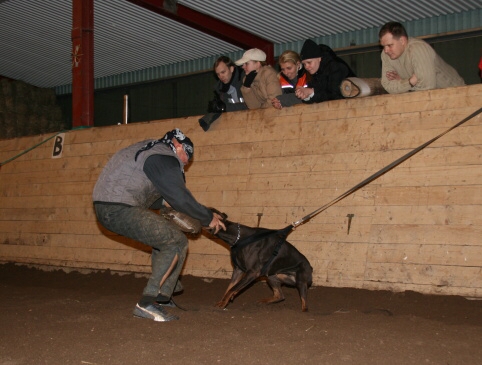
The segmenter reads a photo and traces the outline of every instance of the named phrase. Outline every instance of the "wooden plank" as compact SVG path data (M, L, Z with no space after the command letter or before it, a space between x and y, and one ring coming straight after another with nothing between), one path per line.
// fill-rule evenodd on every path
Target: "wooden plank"
M347 169L352 174L359 174L358 179L361 181L397 160L411 151L407 150L381 154L376 152L368 153L348 153L319 155L289 156L244 159L238 158L224 163L200 162L193 165L188 169L188 176L199 176L203 177L233 175L244 175L249 174L252 178L260 177L266 179L267 174L274 175L295 177L301 173L332 180L331 175L338 175L347 177ZM395 173L410 176L415 173L429 175L448 168L456 174L461 169L472 168L476 170L472 173L476 175L481 166L478 156L482 152L480 146L467 147L467 152L460 156L460 148L454 148L452 154L446 149L434 149L422 151L420 155L414 156L387 173L387 175ZM349 178L352 182L357 180Z
M10 257L6 257L1 259L0 258L0 263L7 263L14 262L18 264L26 265L36 267L43 269L48 268L62 269L67 272L76 271L87 273L95 271L101 271L108 270L117 273L139 273L141 274L136 276L146 276L150 271L149 265L135 265L95 263L90 261L85 262L76 260L71 261L67 260L62 260L38 258L31 258L23 260L22 258Z
M47 173L39 171L37 172L23 172L15 174L2 174L2 184L4 183L9 185L13 185L16 179L24 184L47 183L58 183L64 181L83 183L84 182L95 182L102 169L100 167L97 169L78 169L66 170L62 169L58 170L52 170Z
M405 244L410 243L418 243L426 245L439 244L448 244L482 246L482 242L479 237L482 237L482 227L478 226L456 225L384 225L374 225L372 226L371 241L373 244L380 243Z
M439 185L446 186L446 185L459 186L481 185L482 177L482 164L477 165L455 166L442 166L419 168L401 167L388 173L381 177L378 182L382 185L387 186L435 186Z
M375 205L379 206L384 205L391 205L398 206L402 205L413 206L422 205L422 206L445 205L449 206L454 205L474 205L478 206L482 205L482 190L479 185L469 186L459 186L448 185L444 186L378 186L375 201Z
M145 273L150 271L150 247L107 231L97 223L92 207L91 193L98 176L110 156L122 148L144 139L161 137L167 130L179 127L196 143L195 163L187 167L187 185L199 201L227 212L232 220L256 227L261 212L261 226L276 229L282 228L332 200L383 167L456 123L480 107L482 84L458 88L342 100L310 105L301 105L281 110L269 109L225 113L207 134L197 124L198 115L193 117L72 131L67 133L61 159L51 159L52 143L48 141L0 169L0 259L77 268L128 270ZM479 116L445 136L393 170L308 221L290 234L289 241L305 254L314 267L314 285L363 287L372 289L413 290L429 293L469 294L482 297L482 289L473 282L481 274L475 269L480 261L480 242L482 195L481 183L482 117ZM211 277L229 277L231 269L228 246L206 234L190 241L188 258L182 272ZM0 142L0 156L7 158L49 138L51 134ZM354 214L348 233L348 214Z
M94 185L94 183L79 184L78 182L58 182L56 183L47 183L39 184L41 183L25 184L5 184L5 195L10 197L15 196L20 197L37 196L49 196L54 195L58 197L76 195L87 195L92 193Z
M75 207L92 207L92 198L91 193L87 195L75 195L55 196L55 194L40 196L25 196L27 197L12 196L4 197L0 196L0 205L2 208L21 209L53 208L58 207L62 208Z
M375 281L370 281L366 280L363 284L362 288L372 290L383 290L396 292L411 291L432 295L456 295L472 299L481 298L482 296L482 289L478 288L463 287L457 286L438 286L422 284L402 283L394 283Z
M412 264L367 263L366 280L384 282L392 282L405 283L443 287L482 288L482 268L479 266L473 267L450 266L423 264L420 265Z
M186 267L190 270L196 270L200 271L204 270L209 271L219 271L223 272L223 275L232 272L232 268L229 255L223 256L215 255L211 255L193 254L187 256L186 263Z
M427 225L457 225L482 226L482 206L478 205L465 205L446 204L442 205L413 206L411 205L399 206L376 206L372 222L374 224L379 224L388 225L392 224ZM440 204L445 203L441 201Z
M482 261L482 251L480 245L469 246L467 245L443 244L424 245L420 244L406 244L402 245L384 244L370 245L367 254L367 261L371 263L415 265L423 265L425 264L434 265L472 267L479 266Z
M6 221L2 220L0 223L0 232L9 232L15 234L27 232L30 233L41 232L47 234L61 234L65 233L74 234L82 234L87 232L91 234L96 232L101 233L100 227L97 222L93 220L89 221L57 221L59 222L51 221Z

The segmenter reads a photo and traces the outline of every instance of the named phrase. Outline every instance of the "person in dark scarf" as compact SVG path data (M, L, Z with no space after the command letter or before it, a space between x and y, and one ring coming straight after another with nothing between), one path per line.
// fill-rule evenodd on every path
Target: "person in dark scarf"
M334 51L329 46L322 44L318 45L313 41L309 39L304 42L300 55L304 67L312 76L306 88L296 88L295 95L305 103L317 103L330 100L335 100L344 98L340 90L340 85L345 78L356 76L346 62L336 55Z
M171 321L179 318L166 310L165 306L175 306L171 296L183 288L178 280L187 253L188 239L178 226L154 211L163 207L165 201L175 210L198 220L202 226L212 228L218 231L225 228L220 216L213 214L211 210L198 202L187 188L185 183L184 168L192 159L194 152L194 144L177 128L166 133L161 139L141 141L125 148L114 154L102 171L94 187L93 196L94 209L99 222L110 231L137 241L152 247L151 263L152 272L141 298L134 308L134 316L152 319L156 321Z
M218 81L215 86L214 89L215 98L208 103L208 114L199 119L199 123L203 130L207 131L212 123L220 117L221 113L242 110L246 110L247 108L241 93L241 88L245 74L243 70L239 67L227 56L220 56L215 62L213 66L213 71Z
M187 157L188 161L191 160L194 152L194 147L192 141L187 137L177 128L167 133L160 139L151 141L137 151L137 152L134 158L136 162L139 154L145 151L149 150L157 144L162 143L169 146L174 153L176 153L176 145L173 143L176 141L180 143ZM181 168L184 175L184 169L182 165Z

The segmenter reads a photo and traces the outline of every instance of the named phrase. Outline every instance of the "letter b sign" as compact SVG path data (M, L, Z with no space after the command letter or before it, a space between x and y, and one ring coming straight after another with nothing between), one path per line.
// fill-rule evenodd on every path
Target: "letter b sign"
M54 137L54 144L52 154L52 158L60 158L62 154L64 141L65 137L65 133L60 133Z

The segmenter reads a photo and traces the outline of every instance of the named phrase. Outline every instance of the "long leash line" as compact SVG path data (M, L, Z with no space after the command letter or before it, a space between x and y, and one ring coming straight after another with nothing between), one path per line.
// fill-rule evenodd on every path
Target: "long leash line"
M449 132L470 120L482 112L482 107L456 124L437 136L401 157L393 162L372 175L336 198L309 214L297 221L292 223L291 226L286 227L285 230L289 227L295 228L328 208L376 179L400 164L417 153Z
M256 233L240 240L240 225L238 222L238 234L236 240L231 248L231 258L234 266L239 268L246 273L246 268L242 267L236 258L237 251L252 243L269 236L277 234L278 238L271 256L264 264L261 270L261 275L267 275L270 266L278 254L289 233L297 227L313 217L371 182L400 164L452 130L463 124L482 112L482 107L456 124L432 139L416 148L383 168L336 198L304 217L280 230L267 230L260 233Z
M238 236L235 243L232 248L236 250L241 248L249 244L274 234L277 234L286 238L290 232L300 225L356 191L363 187L403 162L452 130L458 127L482 112L482 107L456 124L432 139L406 154L375 173L333 200L288 226L279 230L267 230L240 239L239 225L238 228Z
M62 133L66 133L75 130L79 129L90 128L89 126L79 126L81 127L77 127L70 130L63 130L54 134L46 139L29 148L10 158L2 162L0 162L0 168L4 165L31 151L45 143L51 139Z

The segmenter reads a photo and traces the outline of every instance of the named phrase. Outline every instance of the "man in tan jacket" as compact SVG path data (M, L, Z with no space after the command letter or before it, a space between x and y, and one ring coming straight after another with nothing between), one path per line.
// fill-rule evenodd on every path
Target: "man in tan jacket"
M382 85L388 93L401 93L406 92L460 86L465 85L464 81L453 67L447 64L434 50L428 43L420 39L409 37L403 25L397 22L388 22L380 29L379 36L380 43L383 48L381 55L382 65L382 73L381 81Z

